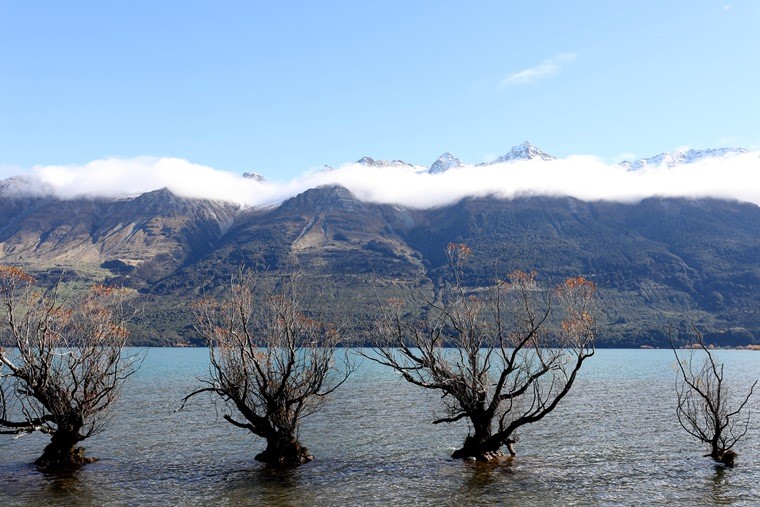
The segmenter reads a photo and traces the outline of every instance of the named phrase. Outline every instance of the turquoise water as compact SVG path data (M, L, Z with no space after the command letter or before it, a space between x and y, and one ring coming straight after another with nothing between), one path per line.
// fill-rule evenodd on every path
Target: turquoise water
M31 435L16 439L0 435L0 505L511 505L760 505L760 393L750 402L754 413L750 431L736 449L740 454L737 468L725 470L702 456L705 450L679 427L674 412L674 358L670 350L600 350L585 366L573 391L555 411L538 424L520 431L516 459L496 466L455 461L448 458L467 433L466 423L434 426L430 423L441 408L438 396L406 384L395 374L366 360L323 410L305 421L300 438L317 460L289 472L271 470L252 459L264 443L223 421L224 407L201 395L178 413L181 398L199 384L197 378L207 374L206 349L149 349L142 367L125 389L106 431L85 442L89 454L100 459L70 476L43 475L30 465L47 442L43 435ZM726 363L727 377L743 387L760 375L760 351L717 351L719 359Z

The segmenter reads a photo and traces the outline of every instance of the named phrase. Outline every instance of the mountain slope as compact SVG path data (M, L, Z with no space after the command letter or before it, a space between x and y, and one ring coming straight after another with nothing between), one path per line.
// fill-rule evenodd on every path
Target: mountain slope
M144 194L132 199L111 200L105 199L84 199L66 200L51 198L0 198L0 212L3 222L0 232L0 262L19 265L37 270L53 268L92 274L96 277L117 275L120 283L141 287L169 274L185 263L211 250L227 225L239 210L236 206L225 203L181 198L164 189Z
M272 274L282 270L297 269L303 272L303 283L325 288L324 300L347 315L353 328L366 330L373 320L370 315L377 307L378 303L397 293L387 291L390 286L427 286L425 269L419 255L404 242L399 232L415 220L415 212L392 206L363 203L342 186L328 186L308 190L274 208L251 210L241 213L214 250L202 258L153 285L148 297L157 315L152 320L163 333L175 342L186 339L171 320L163 317L173 314L185 332L191 332L191 319L189 312L166 307L166 303L179 298L188 303L206 294L216 293L240 267L249 268Z
M760 337L760 312L756 311L760 289L760 207L751 204L717 200L649 199L636 204L601 202L588 203L569 198L530 197L507 201L489 198L464 200L456 205L426 212L427 224L409 231L409 243L435 266L443 266L443 249L448 241L467 242L475 253L468 272L472 285L483 284L514 269L537 270L543 279L554 282L579 274L595 281L605 299L608 324L603 342L623 344L656 343L662 345L668 323L687 328L691 321L703 325L709 335L728 341L758 341ZM732 328L732 333L716 336Z
M198 341L192 330L191 304L200 297L222 291L237 268L248 267L272 274L295 267L304 271L304 282L324 288L324 304L348 321L354 339L361 340L386 300L410 290L421 291L430 299L447 275L444 251L448 242L466 242L475 252L466 267L465 282L472 287L485 285L515 269L536 270L543 281L554 284L569 276L583 275L597 282L604 304L604 325L600 345L664 345L668 325L686 328L693 322L699 325L709 339L722 344L760 344L760 206L727 200L652 198L636 203L586 202L566 197L470 198L451 205L423 210L362 202L342 186L313 188L274 207L241 209L230 204L178 197L165 189L122 200L92 199L63 200L47 197L20 197L0 193L0 263L15 264L39 275L64 270L83 282L109 282L136 288L146 309L133 334L139 343L182 343Z

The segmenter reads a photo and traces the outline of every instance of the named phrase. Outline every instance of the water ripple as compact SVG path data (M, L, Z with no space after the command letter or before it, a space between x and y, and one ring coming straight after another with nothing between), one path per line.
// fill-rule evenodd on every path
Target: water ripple
M0 505L279 505L553 505L760 505L760 432L756 421L740 446L739 467L729 470L714 465L677 425L674 414L672 355L667 351L599 351L567 400L539 424L521 430L517 457L496 465L458 461L448 458L467 433L466 423L434 426L430 423L440 408L438 399L400 381L398 377L367 362L322 411L306 421L300 438L318 459L294 470L283 471L257 464L252 457L264 447L260 441L224 422L208 399L199 399L177 414L179 400L207 370L205 350L151 350L142 369L127 389L106 432L87 443L89 453L102 459L70 475L45 475L29 465L45 446L45 438L34 434L17 440L0 437ZM741 382L760 372L760 353L720 351L728 369ZM752 399L754 412L760 407L759 399Z

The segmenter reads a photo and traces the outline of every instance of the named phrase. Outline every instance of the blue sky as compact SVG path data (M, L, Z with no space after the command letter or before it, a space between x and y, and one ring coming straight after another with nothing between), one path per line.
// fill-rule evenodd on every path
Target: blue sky
M742 146L756 151L760 146L760 1L674 1L332 1L316 2L148 1L68 2L0 0L0 164L6 172L47 165L83 164L108 157L175 157L230 172L256 171L281 182L325 164L335 166L368 155L378 159L399 159L426 166L447 150L469 164L490 160L527 139L557 157L591 153L610 163L627 156L648 156L682 147Z

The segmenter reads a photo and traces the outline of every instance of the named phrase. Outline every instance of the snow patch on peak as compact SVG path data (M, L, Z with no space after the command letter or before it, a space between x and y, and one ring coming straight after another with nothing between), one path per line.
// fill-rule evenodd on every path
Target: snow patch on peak
M537 159L547 161L556 160L556 158L546 153L528 141L526 141L522 144L514 147L506 154L499 157L495 160L481 165L490 165L513 161L516 160L530 160Z
M428 173L432 174L436 174L444 172L452 168L461 167L462 165L459 159L450 153L446 152L439 157L429 168Z
M687 149L666 153L662 153L652 157L639 159L632 161L624 161L619 164L630 171L640 170L651 166L658 167L663 166L670 168L681 165L694 163L704 159L725 158L749 152L747 149L734 147L719 148L702 150Z
M251 179L258 182L262 182L266 181L265 177L258 173L254 172L246 172L244 173L243 173L242 177L246 179Z
M412 165L400 160L387 161L383 160L375 160L367 156L365 156L355 162L357 164L369 167L413 167Z

